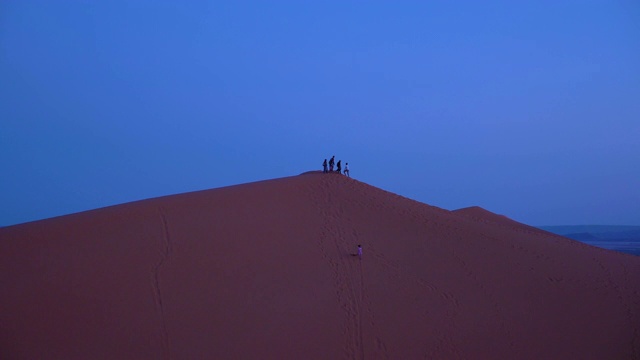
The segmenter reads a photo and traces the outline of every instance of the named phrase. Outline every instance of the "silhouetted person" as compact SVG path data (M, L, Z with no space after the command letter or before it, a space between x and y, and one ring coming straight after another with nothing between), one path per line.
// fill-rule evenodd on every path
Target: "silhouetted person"
M332 156L329 162L329 171L331 171L332 173L334 166L334 160L335 156Z
M340 175L342 173L341 168L341 163L340 159L337 163L336 170Z
M349 170L349 166L347 162L345 165L344 174L349 177L350 177Z
M323 165L323 173L327 173L328 172L327 165L327 159L324 159L324 161L322 165Z

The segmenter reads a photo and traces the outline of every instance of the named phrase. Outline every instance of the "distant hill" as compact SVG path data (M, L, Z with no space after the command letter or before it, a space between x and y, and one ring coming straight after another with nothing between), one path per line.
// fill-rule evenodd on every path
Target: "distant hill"
M614 234L632 234L637 237L640 236L640 226L629 226L607 225L579 225L575 226L539 226L540 229L560 235L565 235L575 233L588 233L600 235L609 233Z
M595 246L640 256L640 226L622 226L600 225L582 225L580 226L543 226L538 228L546 231Z
M599 238L590 233L573 233L564 235L562 235L569 238L580 241L587 241L585 242L591 241L595 241L600 240Z

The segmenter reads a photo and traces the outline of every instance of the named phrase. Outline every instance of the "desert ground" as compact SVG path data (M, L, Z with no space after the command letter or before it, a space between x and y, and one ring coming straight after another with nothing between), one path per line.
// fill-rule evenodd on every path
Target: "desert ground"
M49 219L0 228L0 359L640 359L640 257L603 250L534 228L477 207L451 211L421 203L341 175L310 172L301 175L145 200ZM355 256L359 243L363 249L363 258Z

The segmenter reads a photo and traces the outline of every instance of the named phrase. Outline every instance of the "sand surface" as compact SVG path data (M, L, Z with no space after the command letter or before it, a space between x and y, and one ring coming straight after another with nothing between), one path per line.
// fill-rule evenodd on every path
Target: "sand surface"
M477 207L450 211L420 203L340 175L313 172L297 176L146 200L0 229L0 359L640 359L640 258L592 247L530 227ZM357 244L363 245L363 260L355 256Z

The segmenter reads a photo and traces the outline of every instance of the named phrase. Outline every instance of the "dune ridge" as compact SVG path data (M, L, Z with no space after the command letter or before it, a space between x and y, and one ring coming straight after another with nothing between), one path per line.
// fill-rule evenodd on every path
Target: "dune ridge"
M193 358L419 359L507 358L530 359L640 359L640 261L636 257L596 248L524 225L479 208L450 211L427 205L343 176L310 172L301 175L140 201L0 229L0 356L7 359L50 358L188 359ZM354 256L357 244L363 244L363 259Z

